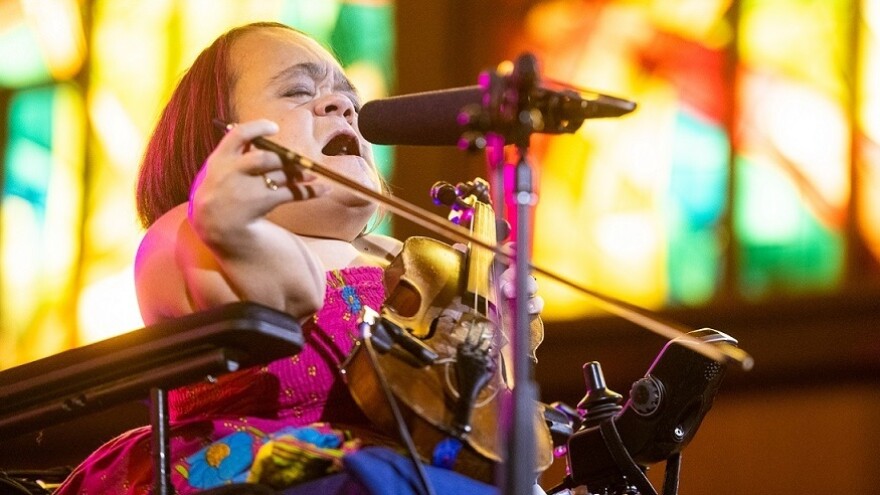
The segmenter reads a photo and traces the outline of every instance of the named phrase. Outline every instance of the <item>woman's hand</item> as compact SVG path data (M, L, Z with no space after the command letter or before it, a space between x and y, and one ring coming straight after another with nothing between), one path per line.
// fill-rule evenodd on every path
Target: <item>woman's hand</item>
M282 203L319 197L327 192L327 185L314 183L315 175L304 172L291 171L282 167L281 159L276 153L259 149L250 144L255 138L269 136L279 131L276 123L266 120L257 120L239 124L230 129L206 161L196 178L191 189L188 215L195 230L209 246L234 250L236 242L248 240L250 227L264 219L267 213Z
M525 282L528 297L527 308L530 315L538 315L542 312L544 305L544 301L542 297L537 294L538 287L536 279L530 275ZM498 287L500 291L505 298L512 300L516 297L515 272L515 267L509 267L500 274Z
M527 296L527 310L529 314L529 338L527 354L533 362L537 363L536 351L544 338L544 328L540 315L544 307L544 299L537 294L538 288L537 280L532 276L528 276L524 282ZM516 282L516 273L515 266L509 266L500 274L497 286L501 295L506 301L508 314L515 314ZM515 245L509 243L502 247L511 255ZM513 332L513 328L507 328L507 332Z
M192 243L193 262L184 270L191 298L199 308L212 307L231 300L249 300L285 311L296 316L308 316L323 305L325 271L322 263L299 236L266 218L267 214L283 203L308 200L326 194L327 186L315 182L311 174L286 172L278 155L250 145L254 138L275 134L278 130L276 123L266 120L257 120L236 125L223 138L205 162L191 188L187 217L195 235L207 250Z

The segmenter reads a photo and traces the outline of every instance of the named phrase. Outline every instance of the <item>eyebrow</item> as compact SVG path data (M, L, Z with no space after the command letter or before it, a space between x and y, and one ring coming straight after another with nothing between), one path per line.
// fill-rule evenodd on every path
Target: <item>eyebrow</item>
M328 74L328 70L327 65L308 62L304 62L289 66L278 73L271 78L272 83L277 82L286 78L304 73L314 80L319 81L325 79ZM333 89L336 91L351 93L357 97L357 92L354 86L341 70L334 67L333 71L334 75L334 84Z

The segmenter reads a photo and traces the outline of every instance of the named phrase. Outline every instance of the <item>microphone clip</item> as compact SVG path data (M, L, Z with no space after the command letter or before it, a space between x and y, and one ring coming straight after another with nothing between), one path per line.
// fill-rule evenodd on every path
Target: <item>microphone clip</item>
M538 89L540 80L537 61L534 55L526 52L520 55L513 64L513 68L508 72L501 70L488 70L481 73L478 80L482 95L481 104L471 104L464 108L458 118L458 123L465 129L458 147L474 151L484 149L487 143L486 134L492 134L503 137L505 141L521 148L528 147L531 134L542 130L544 126L541 113L532 103L531 94ZM503 68L510 64L501 64Z
M508 72L501 70L481 72L479 83L482 93L481 103L466 105L458 116L458 122L465 130L458 146L471 151L484 149L488 142L486 135L490 133L503 137L507 142L523 147L527 146L532 133L554 134L575 133L586 119L616 117L632 112L637 107L634 102L611 96L596 93L591 99L569 85L557 90L542 86L536 57L526 51L517 58ZM562 84L552 81L557 88ZM510 67L509 62L500 67Z

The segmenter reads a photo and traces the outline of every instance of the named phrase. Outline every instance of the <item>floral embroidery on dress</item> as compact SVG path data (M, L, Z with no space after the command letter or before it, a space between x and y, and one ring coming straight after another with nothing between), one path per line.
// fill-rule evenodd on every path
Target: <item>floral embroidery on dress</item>
M272 439L264 444L259 450L248 477L249 482L259 483L276 488L284 488L329 474L340 471L342 467L342 457L356 450L360 445L360 441L351 439L348 433L330 428L327 424L317 423L307 427L282 429L272 435Z
M361 299L357 291L356 287L347 284L340 270L331 270L330 275L331 286L339 290L341 298L345 304L347 309L342 318L347 321L353 316L359 316L363 307Z
M250 432L240 431L225 437L209 445L192 455L176 466L177 471L195 488L207 489L234 482L243 482L246 478L254 457L253 449L254 443L254 437Z
M191 487L204 490L232 483L248 482L265 484L277 488L283 488L339 471L342 466L342 456L357 450L361 442L351 439L350 433L334 429L324 423L316 423L306 427L286 427L267 435L253 428L228 435L206 446L176 465L175 468Z
M354 287L350 286L345 286L342 290L342 295L351 313L355 314L359 314L363 306L359 297Z

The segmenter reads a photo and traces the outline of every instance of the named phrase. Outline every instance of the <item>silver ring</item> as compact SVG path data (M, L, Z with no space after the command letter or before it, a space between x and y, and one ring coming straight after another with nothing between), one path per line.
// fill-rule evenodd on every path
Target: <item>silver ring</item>
M266 187L271 190L274 191L278 190L279 187L278 183L277 183L266 175L262 174Z

